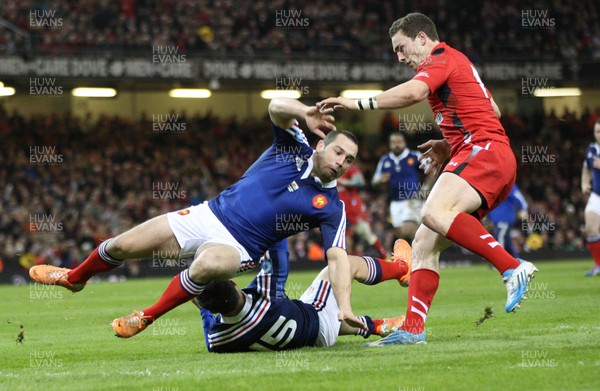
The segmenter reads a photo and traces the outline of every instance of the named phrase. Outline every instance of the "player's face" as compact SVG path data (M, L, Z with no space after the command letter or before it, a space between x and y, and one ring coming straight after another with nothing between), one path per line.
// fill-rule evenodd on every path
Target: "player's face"
M402 63L404 63L416 71L420 63L424 60L426 56L424 44L425 42L423 33L419 33L414 39L412 39L405 35L399 30L392 38L392 43L393 51L397 54L398 60Z
M600 144L600 124L596 124L594 127L594 137L596 141L596 142Z
M316 147L317 152L315 162L315 174L320 178L322 182L326 183L336 179L343 175L352 164L356 158L358 149L357 145L342 133L326 146L321 139Z
M393 135L391 136L390 137L390 148L391 152L395 155L399 155L403 152L406 147L406 143L405 138L399 135Z

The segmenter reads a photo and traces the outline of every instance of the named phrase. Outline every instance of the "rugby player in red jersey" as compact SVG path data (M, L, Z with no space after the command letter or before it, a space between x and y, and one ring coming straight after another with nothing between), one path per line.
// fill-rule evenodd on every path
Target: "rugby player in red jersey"
M425 343L424 326L428 311L439 284L439 254L454 242L488 260L502 274L508 293L505 311L515 311L526 292L529 281L537 270L532 263L514 258L504 250L479 222L482 218L506 198L515 182L516 172L516 161L507 136L499 120L500 112L490 93L481 80L475 68L465 55L439 40L435 24L425 14L411 13L393 23L389 31L393 48L399 60L416 71L416 75L410 80L369 99L328 98L318 103L318 107L333 107L354 110L383 109L388 110L404 108L426 99L444 136L444 140L431 140L418 147L426 150L421 157L431 164L428 171L439 169L445 161L449 160L431 191L421 212L422 222L413 241L413 267L410 279L406 320L402 329L368 346Z

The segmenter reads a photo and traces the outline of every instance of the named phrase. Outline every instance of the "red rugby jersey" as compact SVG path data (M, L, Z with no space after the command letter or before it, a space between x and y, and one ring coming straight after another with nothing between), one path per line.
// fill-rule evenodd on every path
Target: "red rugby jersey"
M491 101L491 95L482 82L474 66L463 53L441 42L433 49L431 54L420 64L413 79L423 81L429 86L430 92L428 100L433 112L435 121L439 126L443 135L452 147L452 155L465 144L487 140L493 140L509 143L508 138L499 120L494 113Z

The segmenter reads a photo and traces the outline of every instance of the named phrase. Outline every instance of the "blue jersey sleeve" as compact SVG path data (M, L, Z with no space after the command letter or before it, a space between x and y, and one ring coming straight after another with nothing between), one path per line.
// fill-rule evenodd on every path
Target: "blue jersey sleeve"
M273 132L274 136L274 143L277 145L295 145L299 144L309 146L308 140L303 131L299 126L298 122L295 122L293 126L287 129L283 129L272 123Z
M344 203L340 200L341 207L336 209L334 213L320 225L321 233L323 241L323 247L325 251L332 247L339 247L346 250L346 216Z

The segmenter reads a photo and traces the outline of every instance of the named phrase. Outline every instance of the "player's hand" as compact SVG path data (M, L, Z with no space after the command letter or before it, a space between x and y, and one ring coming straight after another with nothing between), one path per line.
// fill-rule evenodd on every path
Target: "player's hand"
M443 164L450 156L451 148L448 142L444 139L440 140L430 140L416 147L426 151L418 158L421 163L419 167L421 169L425 169L425 175L430 173L436 174Z
M336 119L330 114L334 111L331 109L320 109L316 106L310 106L306 112L305 116L305 120L310 131L315 134L321 138L325 138L326 137L325 133L336 130L336 128L333 123Z
M383 173L380 178L380 182L386 184L384 183L388 183L390 181L391 175L390 173Z
M356 101L353 99L338 97L336 98L332 97L323 100L317 103L317 107L321 109L332 109L336 110L340 109L357 110Z
M368 328L361 320L358 316L354 315L354 313L350 310L341 310L338 314L338 320L347 323L349 326L359 328L364 330L368 330Z

